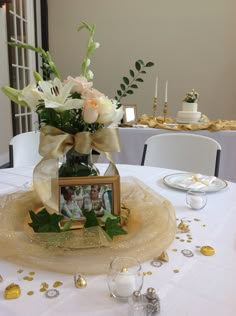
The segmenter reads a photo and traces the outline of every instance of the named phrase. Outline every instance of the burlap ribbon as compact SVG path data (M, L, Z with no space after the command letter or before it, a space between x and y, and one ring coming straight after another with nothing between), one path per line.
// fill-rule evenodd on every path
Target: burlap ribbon
M118 129L107 128L99 129L95 133L85 132L80 132L74 135L68 134L54 127L46 126L40 129L40 139L39 154L44 157L34 169L33 182L35 191L48 211L58 212L58 204L59 200L58 195L58 159L67 153L72 147L81 154L89 154L92 149L93 149L104 155L110 162L105 174L106 175L112 175L119 174L112 157L111 152L120 152L119 132Z

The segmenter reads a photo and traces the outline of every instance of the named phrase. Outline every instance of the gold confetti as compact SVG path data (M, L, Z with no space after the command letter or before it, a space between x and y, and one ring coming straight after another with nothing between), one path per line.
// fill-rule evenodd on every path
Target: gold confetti
M197 248L202 248L199 246L194 246Z
M42 282L44 283L41 283L41 286L47 289L49 286L46 282Z
M211 256L215 254L215 249L213 247L209 246L203 246L200 248L200 252L204 255L207 256Z
M34 291L28 291L27 294L28 295L30 296L34 294Z
M41 289L40 287L40 292L46 292L47 288L43 287Z
M173 252L177 252L179 250L177 249L172 249Z
M181 238L177 236L176 239L180 239Z
M53 287L56 288L62 285L63 283L59 281L55 281L57 282L54 282Z
M152 275L152 272L151 271L147 271L146 274L148 275Z
M203 224L202 227L206 227L206 224Z
M191 243L193 241L191 240L187 240L188 243Z
M184 242L185 240L184 239L180 239L180 242Z
M22 278L25 280L30 281L34 280L33 279L33 277L26 276Z
M16 272L21 273L25 270L21 269L20 269Z
M202 221L200 219L196 218L194 218L194 221Z
M164 262L168 262L169 260L169 259L168 255L166 251L163 251L159 257L158 256L157 260L160 260Z
M19 285L17 284L11 283L13 284L8 285L5 290L4 293L5 300L6 299L14 299L19 298L21 294L21 290Z
M29 271L29 275L35 275L35 272L31 271L30 273Z
M179 273L179 269L174 269L173 272L175 273Z

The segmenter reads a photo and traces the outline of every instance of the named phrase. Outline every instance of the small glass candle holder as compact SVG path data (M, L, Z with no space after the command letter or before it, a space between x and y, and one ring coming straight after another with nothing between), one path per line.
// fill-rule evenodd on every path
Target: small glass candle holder
M129 297L132 296L134 291L141 291L143 284L143 274L142 267L139 261L133 258L129 257L117 257L112 260L109 267L108 276L108 284L109 290L112 296L119 299L124 300L128 300Z
M189 208L193 209L194 210L199 210L205 207L205 206L207 202L207 194L205 191L201 190L192 190L194 189L187 191L186 198L186 202Z

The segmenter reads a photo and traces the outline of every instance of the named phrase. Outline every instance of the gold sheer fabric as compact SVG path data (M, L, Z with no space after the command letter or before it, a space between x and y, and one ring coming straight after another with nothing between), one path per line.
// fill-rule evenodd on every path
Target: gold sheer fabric
M75 231L70 231L62 233L34 233L28 225L29 219L28 211L32 209L36 211L42 206L41 202L34 190L23 192L18 192L0 197L0 257L16 262L53 271L68 273L98 274L107 272L110 261L116 256L129 256L137 258L142 262L158 256L169 246L175 237L176 227L175 209L171 203L160 195L135 178L129 178L121 179L121 203L130 209L130 216L126 228L129 234L115 237L112 242L107 237L102 228L97 228L86 231L82 229Z

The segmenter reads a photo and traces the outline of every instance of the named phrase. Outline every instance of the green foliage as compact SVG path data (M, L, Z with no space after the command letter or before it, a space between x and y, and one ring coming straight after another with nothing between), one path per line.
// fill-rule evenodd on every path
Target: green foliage
M28 224L30 225L29 226L33 228L34 232L42 232L40 233L47 232L60 232L60 228L59 223L64 217L55 213L51 214L49 214L47 210L44 208L38 213L37 214L35 213L31 210L29 212L32 222Z
M141 83L144 82L143 78L140 76L148 73L143 69L148 68L154 66L154 62L147 62L146 64L141 60L137 60L135 63L135 70L131 69L129 70L130 78L126 77L126 76L122 78L123 82L120 84L120 88L121 89L117 90L117 94L115 97L116 101L117 99L118 104L120 104L121 99L127 96L127 95L131 95L134 94L134 90L139 88L138 87L137 83Z
M120 225L120 220L118 216L116 219L114 219L108 218L105 223L105 230L108 235L112 238L115 236L119 235L123 235L127 234L127 230L126 232Z
M87 212L83 212L84 216L86 217L86 221L84 225L84 228L87 228L97 226L99 225L99 223L95 213L92 209L91 211Z

